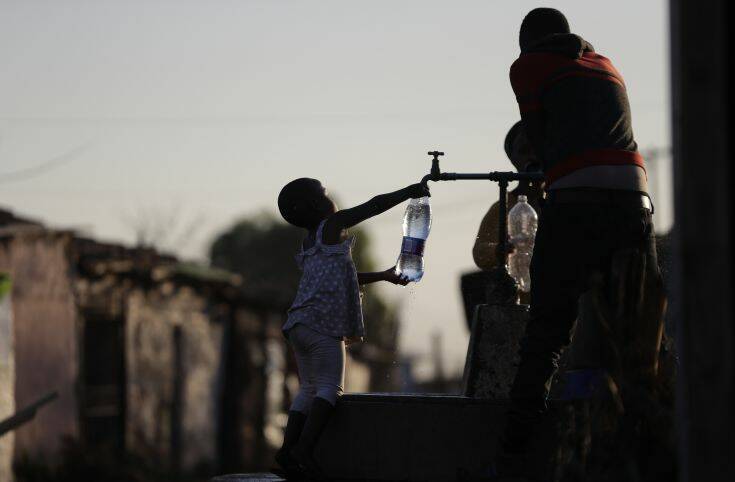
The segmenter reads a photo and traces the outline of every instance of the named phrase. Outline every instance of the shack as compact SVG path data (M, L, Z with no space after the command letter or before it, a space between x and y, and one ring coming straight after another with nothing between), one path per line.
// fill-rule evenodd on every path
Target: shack
M139 463L170 473L212 473L219 470L260 469L274 443L267 435L277 433L287 396L282 389L288 357L280 332L284 310L257 296L230 273L185 263L151 249L132 248L93 240L68 230L53 229L0 209L0 269L12 282L3 320L12 341L3 351L5 372L12 359L14 383L10 373L3 375L4 384L13 386L14 401L3 401L4 411L29 404L49 391L58 391L59 398L39 412L34 420L16 430L12 439L12 459L57 463L69 445L134 459Z

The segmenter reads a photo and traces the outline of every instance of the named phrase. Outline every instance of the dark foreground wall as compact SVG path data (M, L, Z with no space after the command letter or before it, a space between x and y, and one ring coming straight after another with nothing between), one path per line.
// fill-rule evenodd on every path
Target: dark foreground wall
M732 16L735 6L729 0L671 0L671 8L675 201L674 257L675 290L671 299L672 315L676 318L682 363L679 402L679 432L681 437L682 481L731 480L735 477L735 411L735 329L733 322L732 272L733 190L733 104L731 99L733 80L733 41Z

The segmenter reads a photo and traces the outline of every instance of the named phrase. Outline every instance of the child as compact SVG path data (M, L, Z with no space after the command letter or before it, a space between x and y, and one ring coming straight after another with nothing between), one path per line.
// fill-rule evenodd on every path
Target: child
M314 179L302 178L288 183L281 191L278 198L279 209L285 221L308 231L297 260L303 272L295 299L290 309L283 331L295 353L301 386L290 410L282 448L276 453L276 460L289 476L307 475L311 478L323 478L313 456L313 450L338 398L342 393L344 381L345 342L362 341L364 334L359 285L383 281L406 286L408 280L397 275L394 268L378 273L357 273L351 255L353 239L348 237L347 229L367 219L377 215L411 198L419 198L430 194L425 184L415 184L395 192L377 196L362 205L339 211L320 182Z

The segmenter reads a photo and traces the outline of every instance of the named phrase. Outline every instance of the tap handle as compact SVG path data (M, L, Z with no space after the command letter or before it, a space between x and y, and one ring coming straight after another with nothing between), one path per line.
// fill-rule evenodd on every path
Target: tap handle
M444 155L444 153L439 151L430 151L427 155L433 156L432 163L431 172L431 176L432 180L437 181L441 173L439 163L439 157Z
M437 161L439 160L438 157L443 156L444 156L444 154L443 152L435 151L430 151L432 152L428 152L428 155L433 156L433 160Z

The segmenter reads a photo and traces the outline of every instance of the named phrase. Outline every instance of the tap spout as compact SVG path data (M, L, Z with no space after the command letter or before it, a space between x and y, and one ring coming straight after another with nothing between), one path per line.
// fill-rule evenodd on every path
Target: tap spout
M502 182L507 183L513 181L539 181L543 180L543 174L540 172L501 172L477 173L442 173L439 164L439 157L444 156L444 153L439 151L432 151L427 153L432 157L432 166L430 172L422 178L422 183L427 185L429 181L437 182L442 181L475 180L487 180L495 182Z
M445 181L474 180L487 180L497 182L508 182L525 180L526 181L539 181L543 180L543 172L514 172L510 171L506 172L492 171L494 172L482 173L429 173L422 178L422 183Z

